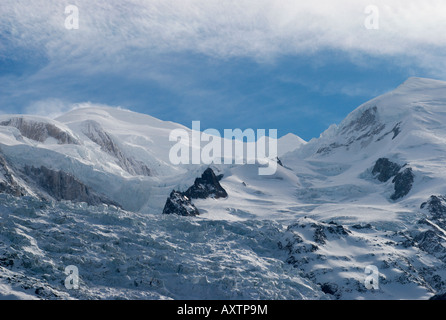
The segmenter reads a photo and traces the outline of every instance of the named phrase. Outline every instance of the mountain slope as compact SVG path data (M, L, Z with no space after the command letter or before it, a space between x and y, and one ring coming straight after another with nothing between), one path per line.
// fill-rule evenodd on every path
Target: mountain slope
M396 89L361 105L337 125L332 125L319 138L306 142L291 133L277 140L280 161L273 175L259 175L260 161L252 164L173 165L169 159L169 151L176 142L168 141L171 130L180 129L192 136L192 131L186 127L129 111L100 106L76 109L53 120L30 116L4 115L0 117L0 183L2 224L0 228L0 274L12 278L11 291L18 295L32 283L40 283L40 294L24 291L42 298L95 297L184 298L194 291L193 298L273 298L282 299L305 298L350 299L425 299L446 290L445 256L446 250L446 175L444 168L446 155L446 82L419 78L411 78ZM60 286L61 267L72 263L84 271L83 290L71 293ZM212 179L225 194L221 197L192 197L190 190L206 190L203 175L212 171ZM175 204L168 207L170 215L161 215L169 195L186 204L195 217L178 217ZM379 270L379 289L366 289L366 267L373 265ZM41 234L36 231L36 224L49 231Z

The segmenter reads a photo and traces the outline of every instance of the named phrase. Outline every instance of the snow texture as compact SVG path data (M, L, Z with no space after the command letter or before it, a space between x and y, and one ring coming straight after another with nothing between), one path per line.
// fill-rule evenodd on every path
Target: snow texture
M411 77L399 87L358 107L339 124L332 125L316 139L306 142L294 135L286 135L278 140L280 163L274 175L258 176L259 163L239 165L173 165L169 160L169 150L176 142L168 140L173 129L191 130L183 126L126 110L92 105L71 111L54 120L31 116L2 115L0 119L0 298L13 299L426 299L446 292L446 127L446 82ZM226 197L185 197L191 186L208 190L207 184L200 183L203 174L210 167ZM65 288L65 266L77 266L80 274L80 289L71 291ZM365 286L366 266L377 266L379 273L379 289L369 289ZM175 200L170 209L178 214L162 215L168 198ZM188 214L177 213L185 207Z

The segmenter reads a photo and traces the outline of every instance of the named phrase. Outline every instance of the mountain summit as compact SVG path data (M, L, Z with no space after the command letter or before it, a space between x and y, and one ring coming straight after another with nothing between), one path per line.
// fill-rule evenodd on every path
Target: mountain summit
M421 78L410 78L397 88L365 103L349 114L341 123L332 125L317 138L306 142L291 133L278 139L279 155L277 171L271 176L258 176L259 163L249 164L174 165L169 160L169 151L175 143L168 139L172 130L181 129L191 134L190 129L181 125L122 109L93 106L73 110L53 120L29 115L0 115L0 296L9 294L48 298L93 298L127 297L187 299L191 298L238 299L268 298L287 299L384 299L389 298L425 299L445 292L446 222L446 126L446 82ZM76 265L83 273L83 290L68 293L60 284L65 265ZM365 270L377 270L379 286L371 291L364 283Z

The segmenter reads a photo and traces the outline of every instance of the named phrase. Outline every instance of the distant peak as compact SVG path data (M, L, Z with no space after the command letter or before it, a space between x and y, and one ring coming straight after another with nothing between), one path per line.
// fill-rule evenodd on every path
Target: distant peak
M300 137L292 133L289 133L279 138L279 140L284 141L296 141L301 143L304 144L306 143L306 141Z

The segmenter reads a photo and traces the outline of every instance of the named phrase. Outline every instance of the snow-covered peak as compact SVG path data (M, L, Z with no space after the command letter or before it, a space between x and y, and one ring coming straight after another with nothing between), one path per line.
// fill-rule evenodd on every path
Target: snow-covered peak
M429 136L437 141L439 136L446 135L446 129L440 124L444 122L444 111L446 107L446 82L422 78L410 78L394 90L384 94L363 104L353 111L338 125L331 125L318 139L314 139L295 152L302 157L331 154L341 150L342 152L349 151L356 153L361 150L361 156L368 153L363 151L368 148L374 151L394 149L400 144L402 148L407 145L409 137L417 132L433 133L437 137ZM396 139L402 131L406 131L401 137L405 139ZM433 142L426 135L427 143Z
M395 89L365 103L352 112L340 125L347 123L372 106L376 106L381 116L385 117L390 120L407 115L410 113L418 112L424 109L428 110L442 105L446 104L446 82L437 80L423 78L411 77Z
M181 127L184 128L183 126L172 122L161 120L146 114L139 113L129 110L116 107L112 107L100 105L91 105L90 104L74 109L56 118L56 120L62 123L70 124L87 120L93 120L101 124L105 128L113 129L122 128L123 130L132 129L135 131L144 127L165 129L169 129Z
M96 129L100 129L103 136L107 135L109 140L113 142L127 156L143 162L150 166L155 166L162 171L168 167L169 159L169 150L173 144L169 140L169 135L172 130L180 128L189 131L191 130L179 124L158 119L151 116L119 108L93 105L89 105L75 109L55 119L67 126L85 139L93 141L97 143L97 139L92 138L93 131L89 130L93 122ZM160 167L159 161L163 162L166 166Z
M432 79L428 78L416 77L410 77L398 87L395 91L405 90L416 91L421 91L426 92L426 90L437 89L444 89L446 86L446 81Z
M307 142L298 136L292 133L289 133L285 135L278 139L278 148L279 156L295 150L306 144Z

